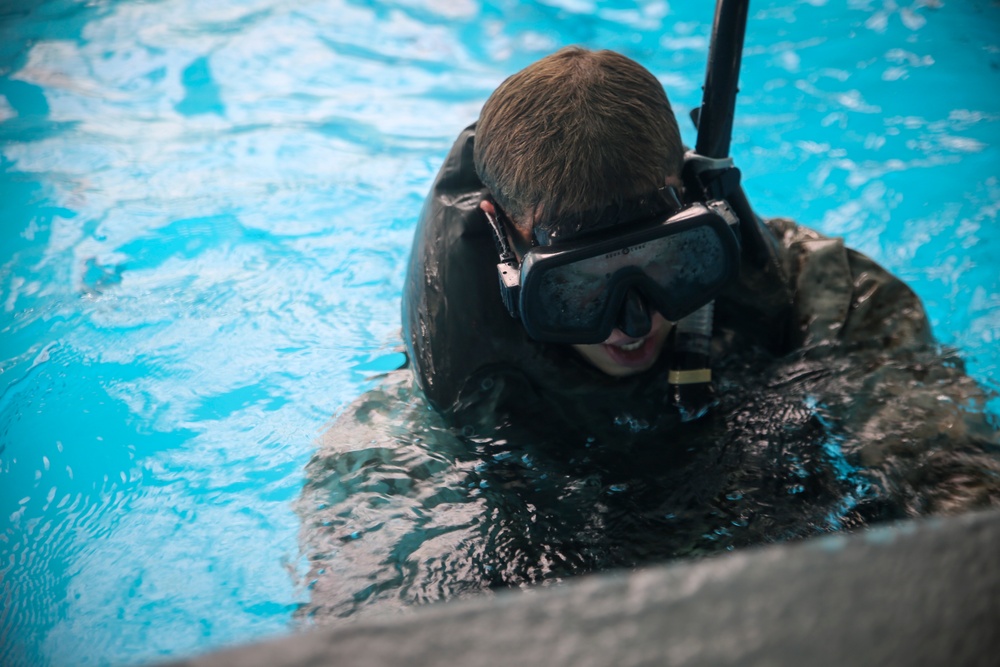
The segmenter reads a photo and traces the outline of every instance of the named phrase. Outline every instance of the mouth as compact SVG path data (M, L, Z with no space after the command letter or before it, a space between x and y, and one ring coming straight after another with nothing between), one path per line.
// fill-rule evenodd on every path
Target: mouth
M644 336L637 338L627 335L619 329L614 329L609 337L602 343L572 346L589 362L608 375L615 377L626 377L647 371L654 366L659 358L668 335L673 325L662 317L659 313L655 313L650 331Z
M656 359L657 353L656 337L651 334L639 339L627 339L601 344L609 357L617 364L631 368L641 368L649 365Z
M644 338L643 339L639 339L631 343L626 343L618 344L619 348L625 351L633 351L639 349L644 343L648 339Z

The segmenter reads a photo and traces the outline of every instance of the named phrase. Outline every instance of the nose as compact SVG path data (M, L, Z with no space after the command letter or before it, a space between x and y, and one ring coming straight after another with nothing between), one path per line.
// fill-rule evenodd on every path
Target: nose
M648 305L640 292L636 289L629 289L620 311L617 326L623 333L632 338L640 338L648 334L652 327L652 319Z

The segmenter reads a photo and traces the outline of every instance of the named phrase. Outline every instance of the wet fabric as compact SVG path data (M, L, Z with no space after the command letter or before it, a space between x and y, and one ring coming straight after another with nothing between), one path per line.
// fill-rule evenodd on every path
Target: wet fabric
M982 392L962 371L959 359L928 349L896 356L870 349L851 357L835 346L801 350L777 359L763 352L730 357L717 367L719 407L707 417L655 440L629 445L612 438L585 438L553 447L530 429L506 421L480 433L449 425L427 402L408 369L398 370L348 408L319 442L297 509L309 565L310 598L300 615L321 623L348 616L399 611L412 605L560 581L579 574L703 556L926 514L953 514L1000 504L1000 453L995 430L982 416Z

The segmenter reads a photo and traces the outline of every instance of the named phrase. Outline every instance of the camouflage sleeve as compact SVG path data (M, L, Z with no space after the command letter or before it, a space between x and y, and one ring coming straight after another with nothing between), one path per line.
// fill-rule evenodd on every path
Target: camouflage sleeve
M787 255L786 261L794 293L792 338L801 348L829 344L879 348L885 350L924 347L934 343L925 312L918 296L904 283L866 256L845 246L842 239L828 237L788 220L778 219L769 223L778 234Z
M840 372L828 384L823 410L839 432L845 454L851 454L870 484L867 503L862 504L868 520L943 513L958 513L985 506L1000 506L1000 436L986 409L987 396L983 389L965 373L964 364L955 351L940 348L934 340L922 303L908 286L865 255L845 247L842 240L824 236L786 220L771 221L788 254L789 274L794 287L793 337L807 354L847 359Z

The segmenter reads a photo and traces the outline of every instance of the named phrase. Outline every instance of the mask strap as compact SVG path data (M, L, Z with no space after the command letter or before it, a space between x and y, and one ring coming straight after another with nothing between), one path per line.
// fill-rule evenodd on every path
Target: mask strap
M495 244L499 257L501 263L510 264L516 268L518 264L516 256L511 247L505 230L499 220L496 214L483 210L492 230ZM496 208L496 203L492 205Z
M655 190L631 199L617 202L596 210L573 213L540 222L534 226L534 245L546 246L554 244L561 239L597 232L621 224L625 224L661 215L672 215L682 208L682 201L676 188L670 185L665 185Z
M484 210L485 216L492 230L495 244L500 260L497 266L498 277L502 300L510 315L515 318L519 318L520 306L520 268L516 256L511 247L505 230L495 214Z

